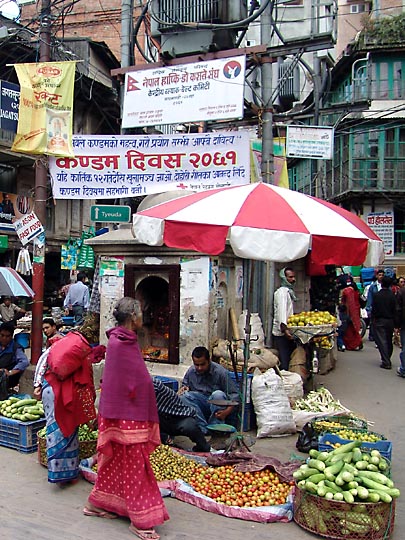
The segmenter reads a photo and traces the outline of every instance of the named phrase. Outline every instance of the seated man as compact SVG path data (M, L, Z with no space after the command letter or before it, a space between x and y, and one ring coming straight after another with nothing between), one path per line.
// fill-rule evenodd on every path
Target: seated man
M0 324L0 368L5 372L8 377L8 388L14 388L19 382L19 380L23 372L29 366L29 361L22 347L13 339L14 331L14 327L13 323L9 322Z
M15 304L11 302L11 296L4 296L3 301L0 305L0 315L2 322L11 322L9 321L15 322L17 319L22 317L26 312L24 309L19 307Z
M170 388L164 385L159 379L153 378L153 382L156 398L162 443L164 444L167 435L174 436L178 435L185 436L191 439L195 444L192 451L199 452L210 452L210 446L197 424L195 409L184 405L178 395Z
M196 409L197 413L197 421L203 433L207 434L207 425L212 424L228 423L235 424L238 405L220 406L211 404L209 400L226 400L240 402L239 390L236 384L231 377L229 371L219 364L212 362L208 350L204 347L196 347L192 353L193 365L189 368L184 377L182 383L182 387L179 392L183 403Z

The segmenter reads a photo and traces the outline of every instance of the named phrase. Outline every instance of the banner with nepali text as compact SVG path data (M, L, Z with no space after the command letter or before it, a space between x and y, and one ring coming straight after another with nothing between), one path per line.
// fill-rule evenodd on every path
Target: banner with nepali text
M13 151L30 154L44 154L56 156L74 156L72 145L73 102L75 71L76 61L67 62L53 62L14 64L20 84L20 100L17 133L12 147Z
M198 191L229 186L246 184L250 183L249 134L242 131L177 135L73 135L74 158L68 157L50 158L49 165L54 199L78 198L83 199L107 199L139 196L175 190L189 190Z

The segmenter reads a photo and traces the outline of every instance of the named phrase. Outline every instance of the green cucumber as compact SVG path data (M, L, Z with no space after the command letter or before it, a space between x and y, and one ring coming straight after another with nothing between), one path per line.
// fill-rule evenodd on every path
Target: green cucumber
M392 502L392 498L390 494L386 492L379 490L369 489L370 496L376 494L378 495L380 500L385 503L390 503Z
M308 462L308 464L310 468L314 468L318 470L318 472L322 472L325 470L326 466L324 462L323 461L311 458Z

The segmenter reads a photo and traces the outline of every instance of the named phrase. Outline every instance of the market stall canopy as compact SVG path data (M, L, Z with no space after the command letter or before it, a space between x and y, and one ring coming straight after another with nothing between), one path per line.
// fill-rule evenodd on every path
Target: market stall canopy
M340 207L320 199L291 190L260 182L247 185L215 189L184 196L146 209L133 215L133 233L138 242L153 246L165 246L196 251L207 254L216 255L224 251L227 239L236 255L243 258L281 262L288 262L304 257L310 252L312 261L319 264L378 266L384 259L383 242L358 216Z
M34 297L35 293L16 271L12 268L6 267L0 267L0 295L17 297L21 296Z

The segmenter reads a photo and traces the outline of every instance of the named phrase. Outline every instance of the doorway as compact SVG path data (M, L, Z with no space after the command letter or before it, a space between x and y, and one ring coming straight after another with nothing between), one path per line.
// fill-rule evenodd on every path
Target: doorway
M124 288L125 295L136 298L141 302L143 315L143 327L138 333L139 344L145 360L160 363L179 364L179 317L180 295L180 265L126 265L125 269Z

